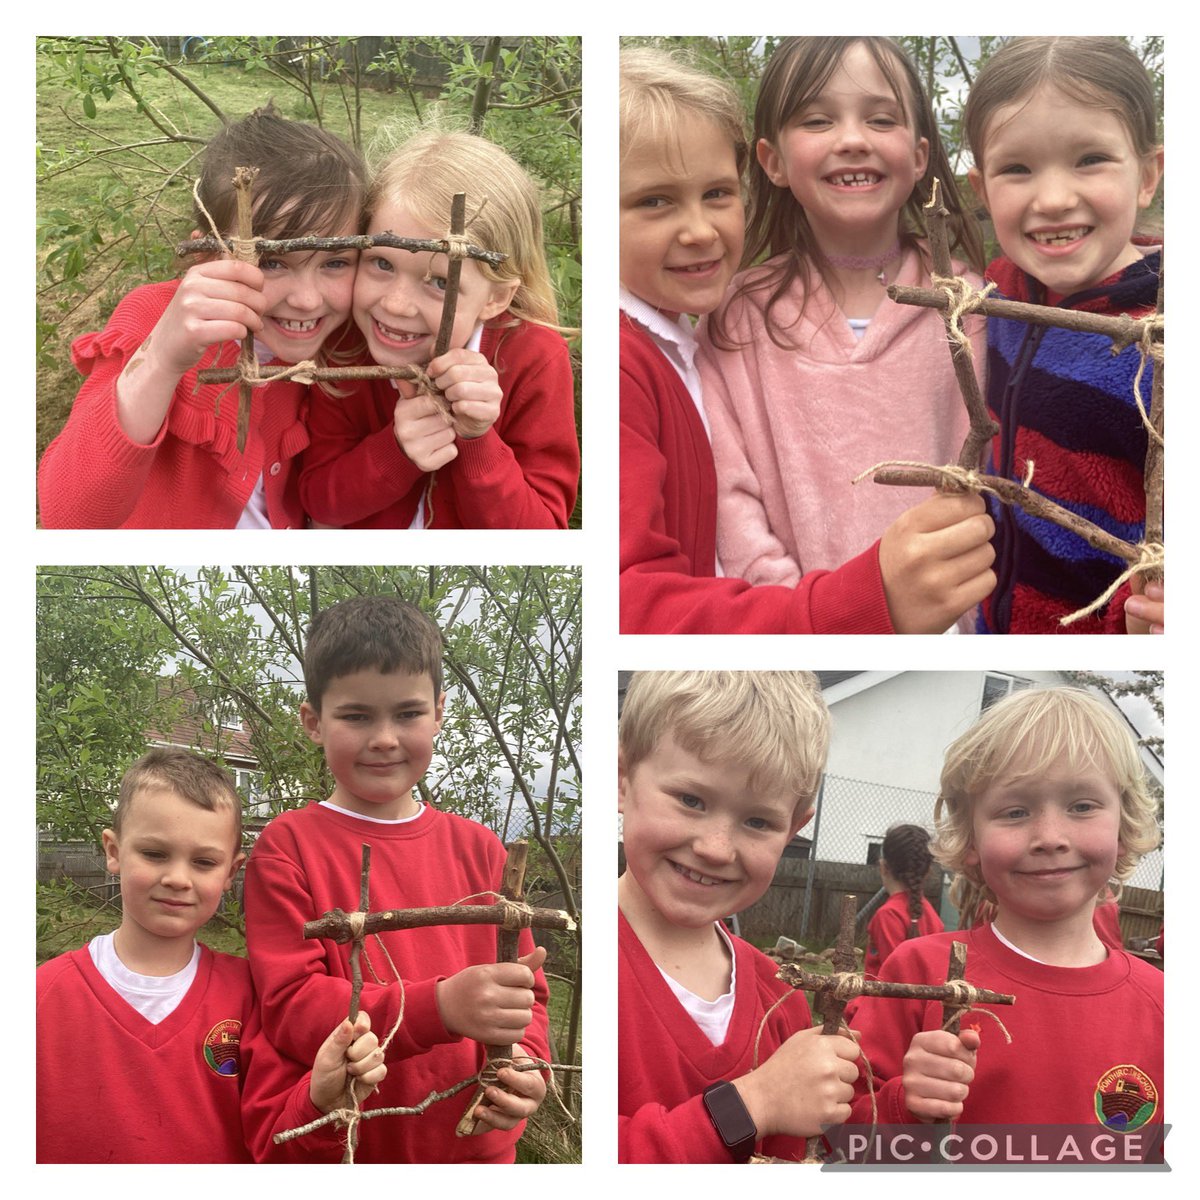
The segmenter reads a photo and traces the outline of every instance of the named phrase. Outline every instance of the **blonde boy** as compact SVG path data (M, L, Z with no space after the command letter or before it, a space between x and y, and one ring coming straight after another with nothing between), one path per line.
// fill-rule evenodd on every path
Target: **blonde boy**
M351 990L350 946L302 938L302 925L326 912L359 904L362 844L371 845L370 899L374 908L434 907L499 890L506 850L493 833L476 823L418 801L412 793L430 764L444 705L440 630L420 610L394 596L361 596L323 609L311 624L303 663L308 700L300 708L306 733L322 749L335 786L328 800L278 815L261 834L247 867L245 897L251 964L261 996L264 1027L280 1049L303 1062L325 1021L347 1011ZM490 926L439 926L381 933L369 940L362 998L398 1062L377 1099L377 1105L410 1107L476 1073L483 1064L482 1044L519 1045L521 1056L548 1059L545 979L539 969L545 955L525 930L519 963L495 963L495 929ZM475 1112L482 1131L471 1138L454 1136L467 1098L460 1094L441 1100L418 1117L380 1119L362 1124L356 1162L511 1162L525 1122L544 1098L546 1084L538 1072L503 1068Z
M190 751L168 747L149 751L125 773L112 825L102 836L108 872L121 876L122 920L117 930L43 964L37 971L37 1157L39 1162L244 1162L254 1158L337 1159L341 1151L331 1130L277 1149L270 1134L308 1122L340 1104L348 1071L366 1095L387 1071L364 1012L356 1029L344 1020L317 1050L312 1076L282 1060L260 1034L248 964L241 958L215 953L195 941L195 933L212 917L241 865L241 804L227 772Z
M1163 1049L1163 974L1097 938L1093 909L1107 887L1129 877L1140 857L1160 841L1156 813L1130 731L1109 703L1076 688L1021 691L993 707L947 750L936 816L935 857L956 876L953 894L965 923L983 902L994 906L995 916L988 924L902 943L881 969L881 979L928 983L944 979L951 939L968 946L967 982L1017 997L1014 1007L995 1010L1013 1039L1009 1045L996 1022L965 1015L958 1036L942 1030L941 1004L862 999L853 1021L874 1072L880 1123L956 1120L969 1125L1057 1126L1069 1130L1079 1150L1048 1134L1039 1147L1053 1161L1099 1161L1118 1142L1108 1161L1140 1161L1162 1119ZM854 1121L869 1122L869 1103L856 1100ZM1031 1149L1017 1140L1010 1151L1014 1157Z
M619 882L619 1155L622 1162L744 1162L762 1138L769 1154L800 1158L807 1138L848 1116L858 1050L852 1041L811 1030L804 994L793 993L759 1029L768 1008L791 990L774 979L775 965L751 945L726 933L719 920L750 906L766 892L785 846L810 817L827 750L829 717L814 676L801 672L717 672L638 672L628 688L620 725L619 810L623 814L626 869Z

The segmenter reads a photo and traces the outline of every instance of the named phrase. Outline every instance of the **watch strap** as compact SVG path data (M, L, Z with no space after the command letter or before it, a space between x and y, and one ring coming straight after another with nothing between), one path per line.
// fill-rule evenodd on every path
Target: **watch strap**
M735 1161L746 1161L753 1152L758 1136L757 1128L736 1087L729 1081L720 1081L708 1087L703 1094L704 1105L718 1135L731 1154Z

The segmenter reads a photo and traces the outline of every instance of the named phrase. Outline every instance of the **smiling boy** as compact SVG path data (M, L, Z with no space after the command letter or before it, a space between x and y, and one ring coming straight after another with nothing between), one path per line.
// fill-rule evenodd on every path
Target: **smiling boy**
M775 980L775 965L755 948L726 932L720 920L757 902L768 889L785 846L810 817L828 745L828 714L814 677L804 672L645 672L633 676L621 715L618 794L627 867L619 882L619 1157L622 1162L744 1162L763 1138L767 1154L799 1159L805 1139L846 1118L857 1068L855 1043L811 1029L805 997Z
M503 844L482 826L419 801L412 794L430 765L444 706L440 631L419 609L392 596L362 596L331 606L313 618L303 659L307 699L300 711L306 733L323 750L335 786L328 800L281 814L261 834L247 867L245 897L251 965L261 994L264 1027L280 1049L303 1062L326 1018L347 1012L351 990L350 947L301 937L304 923L334 909L358 906L362 844L371 845L371 900L373 908L430 907L457 903L499 890L505 857ZM523 932L519 963L496 963L495 932L491 926L438 926L376 934L365 948L381 983L366 973L361 1002L373 1013L377 1030L391 1034L390 1053L399 1061L379 1095L379 1106L410 1106L478 1072L483 1060L481 1043L519 1045L518 1055L548 1059L545 979L539 968L546 954ZM356 1158L360 1162L512 1162L523 1125L546 1093L540 1073L503 1068L476 1113L484 1132L460 1139L453 1133L462 1113L462 1097L444 1098L419 1117L363 1123Z
M1162 1122L1163 1048L1163 977L1160 971L1099 940L1092 921L1097 897L1130 876L1140 856L1159 844L1159 830L1135 743L1111 705L1077 689L1024 690L997 704L948 748L937 805L934 856L956 875L952 895L965 921L983 903L994 905L995 918L976 928L915 939L898 946L879 971L882 979L919 983L943 980L951 939L967 943L967 983L1016 996L1015 1005L997 1010L1012 1044L993 1021L965 1017L961 1034L945 1032L940 1003L860 999L853 1023L874 1070L879 1124L951 1120L977 1126L1035 1124L1067 1127L1080 1142L1084 1133L1125 1135ZM869 1098L855 1101L854 1121L872 1121ZM1055 1132L1050 1128L1041 1146L1047 1151Z
M122 918L117 930L40 966L37 973L37 1158L39 1162L242 1162L270 1158L336 1160L342 1151L331 1126L311 1138L273 1147L272 1133L307 1123L341 1104L348 1070L366 1096L387 1071L364 1011L355 1029L345 1020L331 1022L334 1033L314 1047L312 1074L280 1058L261 1034L247 961L212 951L195 940L195 934L212 917L242 864L240 802L228 773L190 751L168 747L151 750L125 773L111 828L102 832L107 871L120 877Z

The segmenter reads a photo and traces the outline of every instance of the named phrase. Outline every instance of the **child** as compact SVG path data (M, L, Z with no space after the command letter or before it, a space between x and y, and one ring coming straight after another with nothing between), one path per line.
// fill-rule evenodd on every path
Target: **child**
M387 1071L364 1011L355 1029L345 1019L317 1050L312 1073L281 1059L260 1033L248 963L243 959L215 953L195 941L195 933L212 917L241 865L241 804L228 774L209 761L177 747L150 750L125 775L111 826L102 834L108 872L121 875L122 920L119 928L44 964L37 970L37 1158L39 1162L246 1162L252 1158L337 1160L341 1151L332 1127L276 1148L270 1135L304 1124L341 1105L347 1073L356 1078L360 1099L371 1091Z
M500 888L506 851L493 833L472 822L419 802L411 795L430 764L443 710L441 633L423 613L395 597L365 595L320 611L310 627L304 662L307 696L300 713L309 738L322 748L336 787L328 801L280 814L261 834L247 868L245 901L251 964L260 992L264 1027L279 1049L304 1062L322 1036L322 1025L346 1011L351 991L350 947L301 937L303 924L333 909L358 907L362 843L372 846L370 896L373 908L446 906ZM361 1000L401 1061L380 1091L377 1106L411 1106L475 1074L482 1065L482 1044L519 1046L517 1057L548 1059L546 985L539 967L545 956L524 931L520 963L496 963L496 929L491 926L446 926L378 934L365 947L376 975L366 970ZM454 1132L468 1098L458 1095L437 1102L419 1117L381 1118L361 1125L356 1162L512 1162L523 1125L545 1095L541 1074L504 1068L475 1114L484 1127L480 1136L456 1138Z
M717 482L691 323L685 314L705 314L715 309L742 256L743 233L740 179L748 155L740 103L731 88L657 50L626 50L621 59L621 631L627 633L940 632L990 588L988 539L992 525L974 497L936 497L899 518L883 541L833 571L813 570L781 587L751 588L745 579L725 578L716 557Z
M888 893L888 898L869 921L864 973L867 978L877 978L880 966L900 943L911 938L941 932L945 926L921 890L932 862L928 834L919 825L899 824L888 829L883 842L878 866L882 882Z
M316 521L337 526L400 528L565 528L575 503L579 471L572 377L567 347L558 331L556 302L546 260L538 189L520 166L497 145L468 134L425 131L408 141L377 171L366 202L367 232L427 239L445 238L454 193L467 194L467 239L508 256L498 267L464 258L449 352L430 363L441 319L448 257L375 247L363 254L355 286L353 314L374 362L388 366L425 365L453 411L452 424L409 381L376 380L359 386L347 397L315 396L311 418L312 441L301 480L301 495Z
M1139 213L1152 201L1162 172L1163 151L1157 140L1154 90L1143 64L1120 37L1013 38L986 62L972 87L963 119L974 159L969 180L991 215L1004 257L991 264L986 277L999 285L993 296L1109 315L1145 316L1155 310L1161 267L1161 247L1133 237ZM1142 365L1138 348L1130 346L1114 357L1105 337L988 318L988 404L1000 426L989 471L1020 480L1033 462L1032 488L1123 539L1137 544L1145 534L1144 466L1148 436L1134 398L1134 379ZM1059 619L1092 603L1126 566L1059 526L1006 505L995 508L998 586L979 616L981 632L1162 632L1163 586L1122 589L1099 611L1062 627ZM1148 411L1154 367L1148 362L1139 387Z
M357 252L297 252L263 259L258 266L224 257L198 263L179 280L139 287L120 303L102 333L83 336L71 347L76 365L87 377L64 429L46 451L39 466L38 487L41 521L46 527L302 527L307 523L298 495L296 458L308 443L306 385L289 379L253 388L246 450L237 450L238 387L197 384L196 370L236 365L239 339L254 333L259 362L312 360L349 314ZM281 239L307 235L347 236L356 233L365 175L359 155L334 136L312 126L283 119L269 107L227 127L209 142L199 183L195 224L209 234L212 223L226 238L237 234L236 201L232 180L236 166L258 166L254 187L254 232L259 236Z
M994 1022L965 1014L960 1035L944 1031L940 1002L860 999L854 1022L875 1077L880 1124L955 1120L971 1125L1030 1123L1123 1131L1162 1120L1163 1050L1162 975L1123 951L1105 947L1092 926L1095 901L1110 881L1128 878L1140 856L1158 844L1158 827L1135 744L1112 706L1079 689L1022 690L994 706L947 750L936 813L935 857L956 876L953 895L961 912L974 911L980 898L995 905L994 921L977 928L906 941L896 949L880 970L882 978L914 983L944 980L952 939L967 943L966 982L1017 997L1014 1006L995 1009L1013 1039L1009 1046ZM865 1096L855 1103L855 1122L871 1120Z
M744 1162L762 1138L767 1155L803 1158L805 1138L847 1118L858 1049L850 1039L811 1029L805 997L775 980L775 964L747 943L726 933L719 920L752 904L767 891L785 846L810 817L828 745L828 714L813 675L802 672L649 672L633 676L620 720L619 799L627 867L619 882L619 1157L622 1162Z
M751 164L746 263L773 256L735 278L731 292L701 330L700 370L712 427L718 478L718 549L724 567L753 583L793 586L812 569L833 569L867 548L882 577L895 630L944 631L988 593L992 582L978 497L943 496L915 509L905 489L850 484L856 473L880 461L893 459L940 463L956 460L968 424L940 321L926 311L887 300L888 283L930 287L922 209L935 176L940 179L954 245L981 267L979 236L959 200L932 111L910 61L890 38L784 38L765 68L755 111L755 162ZM927 533L940 537L955 587L932 614L899 565ZM934 589L947 587L936 574Z

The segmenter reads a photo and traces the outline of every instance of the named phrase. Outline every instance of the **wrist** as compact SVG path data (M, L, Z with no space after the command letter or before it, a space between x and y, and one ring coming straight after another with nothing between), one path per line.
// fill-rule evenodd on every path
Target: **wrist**
M758 1125L746 1103L738 1084L721 1080L707 1088L702 1095L706 1111L718 1137L729 1151L734 1161L745 1162L753 1152L756 1142L761 1135Z

